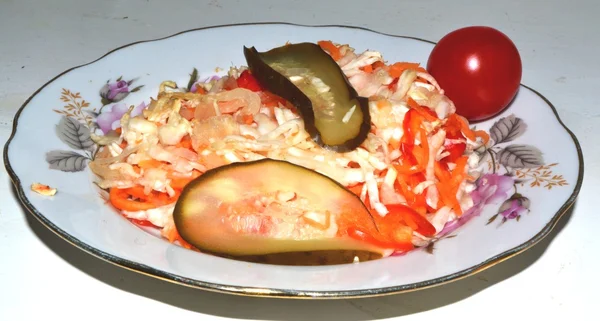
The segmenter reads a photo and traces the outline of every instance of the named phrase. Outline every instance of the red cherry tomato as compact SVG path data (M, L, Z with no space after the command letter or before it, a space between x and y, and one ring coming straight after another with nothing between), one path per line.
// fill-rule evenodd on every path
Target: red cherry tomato
M452 100L456 107L456 113L466 118L470 121L481 121L492 117L503 111L509 104L515 96L519 88L522 74L522 66L519 53L513 42L503 33L493 28L480 26L473 26L456 30L443 37L436 45L431 53L427 65L428 72L436 79L448 98Z

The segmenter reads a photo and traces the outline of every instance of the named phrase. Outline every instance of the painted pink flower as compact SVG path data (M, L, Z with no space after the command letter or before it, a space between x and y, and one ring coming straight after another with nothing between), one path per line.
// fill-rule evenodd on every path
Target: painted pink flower
M477 182L477 189L471 194L475 203L480 202L487 204L497 203L498 201L505 200L509 197L508 193L513 187L514 183L514 179L510 176L494 174L484 174Z
M514 195L510 199L504 202L500 207L498 211L500 215L501 215L506 219L514 219L520 216L529 210L530 202L528 198L518 195Z
M129 110L129 106L125 104L116 104L111 106L107 106L96 119L97 124L104 134L107 134L110 130L115 130L120 127L120 120L125 113ZM146 104L143 102L133 109L131 115L133 117L141 114L144 109L146 108Z
M122 80L115 83L109 84L108 89L107 98L113 100L120 100L123 98L117 98L117 96L125 94L129 92L129 88L127 82L123 80Z
M120 77L114 82L108 82L101 88L99 93L101 97L102 103L103 105L107 105L113 103L121 101L127 97L131 93L139 90L144 86L139 86L132 89L130 87L135 80L134 79L127 81Z
M105 84L100 91L100 96L102 97L103 103L108 103L117 102L123 100L129 93L129 86L128 82L124 80L119 81Z
M512 188L514 184L514 179L510 176L494 174L485 174L478 179L476 189L470 194L472 198L474 205L468 210L457 220L446 224L446 225L439 234L444 235L450 233L466 223L474 217L480 215L483 210L485 205L499 202L508 198L508 193Z

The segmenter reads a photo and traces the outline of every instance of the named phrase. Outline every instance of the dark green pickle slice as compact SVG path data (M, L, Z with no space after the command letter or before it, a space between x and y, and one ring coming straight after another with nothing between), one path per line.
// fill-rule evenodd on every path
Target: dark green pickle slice
M249 68L253 75L263 87L289 101L298 108L303 118L306 131L310 134L312 139L322 147L338 152L345 152L353 150L359 146L366 138L370 129L370 116L367 98L359 96L335 60L316 44L312 43L298 43L275 48L265 52L258 52L254 47L248 48L244 46L244 54Z
M349 263L349 257L353 254L364 260L380 258L389 250L348 236L343 231L352 226L367 232L374 232L376 227L369 212L358 197L329 177L301 166L284 161L268 159L258 161L240 162L211 169L187 185L176 203L173 216L176 228L182 238L203 252L242 260L278 264L286 261L290 264L313 265L323 261L322 257L327 257L328 264ZM252 205L264 196L279 200L264 207ZM325 214L321 227L315 228L314 213ZM278 193L293 193L293 198L279 199ZM295 233L308 227L309 233Z

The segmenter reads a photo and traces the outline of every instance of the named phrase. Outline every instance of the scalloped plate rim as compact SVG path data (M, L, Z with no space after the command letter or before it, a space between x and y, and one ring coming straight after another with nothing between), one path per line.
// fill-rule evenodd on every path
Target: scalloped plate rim
M325 28L329 27L361 30L390 37L411 39L428 43L435 44L435 42L416 37L390 34L358 26L329 24L323 25L310 25L282 22L259 22L255 23L244 23L215 25L191 29L175 33L164 37L138 41L121 46L109 51L93 61L70 68L57 75L36 90L21 106L14 116L12 132L4 147L3 156L5 167L16 191L19 200L26 210L43 225L68 243L89 254L119 267L148 276L181 285L209 291L237 295L263 297L306 299L330 299L361 298L402 293L424 289L445 284L471 276L517 255L534 246L551 232L561 218L574 204L580 191L583 179L584 169L583 153L579 142L575 135L561 120L557 110L550 101L539 92L521 83L521 90L525 88L541 98L551 109L559 123L572 139L578 155L579 166L577 180L573 191L569 197L543 229L527 241L469 268L444 276L424 281L396 286L342 291L304 291L300 290L227 285L196 280L156 269L146 265L121 258L92 247L72 236L56 226L50 221L30 203L25 195L23 187L19 178L12 168L8 155L9 146L17 132L18 123L21 113L31 100L47 86L73 70L95 63L120 50L138 44L159 41L187 33L201 30L241 26L264 25L283 25L316 28Z

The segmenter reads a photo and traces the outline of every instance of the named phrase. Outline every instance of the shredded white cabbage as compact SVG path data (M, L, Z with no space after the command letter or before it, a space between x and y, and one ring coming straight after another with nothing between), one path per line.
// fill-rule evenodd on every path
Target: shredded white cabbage
M359 148L345 153L334 153L316 144L305 129L302 117L286 106L280 105L273 107L262 106L260 95L247 89L224 90L227 76L201 85L208 91L207 95L179 92L175 83L168 81L161 84L157 100L153 100L142 116L130 117L131 110L121 118L121 137L107 141L106 152L89 165L101 178L99 185L105 187L127 187L142 185L146 193L157 191L175 195L169 172L191 175L192 171L204 172L208 169L231 163L258 160L266 157L288 161L314 170L335 180L345 186L363 184L359 197L379 215L385 216L389 211L385 204L407 203L406 198L397 192L395 187L400 175L395 166L404 155L398 144L404 137L403 122L408 111L407 98L411 99L434 112L440 120L423 123L427 137L417 137L417 143L426 138L429 148L425 179L412 189L413 194L426 194L426 204L435 211L427 215L438 233L448 221L456 217L452 210L445 206L438 208L440 196L436 188L435 162L449 155L444 144L467 142L469 155L467 172L474 177L479 174L473 170L479 164L479 157L471 151L481 146L481 141L448 140L440 126L455 110L453 103L446 97L436 81L429 74L411 69L404 70L395 85L391 85L393 79L384 67L366 73L363 68L377 62L384 62L380 52L366 51L358 55L347 45L339 47L343 57L337 62L359 95L370 98L369 107L373 130ZM124 213L127 217L149 221L160 227L168 226L173 206L166 206L152 210ZM462 182L456 195L461 207L466 210L474 205L468 194L476 187L472 182ZM147 160L161 161L161 167L137 170L133 167ZM193 119L185 119L180 113L183 104L196 108ZM320 90L328 92L329 88L321 79L313 78L312 82ZM178 147L185 137L190 137L193 149ZM246 67L229 69L229 77L237 77ZM356 110L355 105L344 116L343 121L347 122ZM416 234L415 242L423 242L424 236ZM120 147L123 142L127 144L126 148ZM418 77L428 82L417 81ZM450 171L455 164L449 164Z

